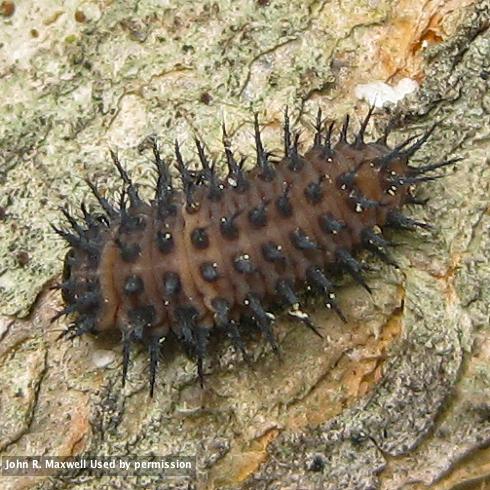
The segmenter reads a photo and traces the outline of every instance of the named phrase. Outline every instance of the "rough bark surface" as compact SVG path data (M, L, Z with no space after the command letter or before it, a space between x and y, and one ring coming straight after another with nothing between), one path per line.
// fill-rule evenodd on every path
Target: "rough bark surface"
M489 145L490 135L490 7L487 1L428 1L419 6L407 1L354 2L186 2L66 3L62 8L49 1L18 4L13 12L0 9L0 233L0 455L80 455L197 454L198 482L160 481L149 478L126 480L77 474L40 479L0 477L2 488L125 488L416 489L485 488L490 474L490 318L490 187ZM390 116L398 123L392 142L424 130L438 120L441 124L416 161L431 162L450 155L465 158L444 179L426 184L420 192L431 199L423 209L410 209L410 215L433 223L435 231L393 235L398 271L369 258L368 280L374 296L345 280L338 299L349 320L347 326L312 301L309 310L325 336L324 341L283 317L275 328L284 355L281 362L252 334L246 343L254 353L253 369L245 364L225 340L213 343L204 391L198 386L194 364L179 351L164 353L154 400L148 399L147 358L143 349L135 356L127 387L121 388L121 347L114 341L86 337L70 343L55 340L66 324L48 322L61 301L48 287L59 278L64 250L47 223L58 220L57 206L67 201L76 206L88 194L82 178L90 176L110 193L118 187L108 159L108 147L117 148L134 178L149 188L152 180L148 136L156 134L168 155L176 137L190 157L193 133L204 138L211 154L219 155L221 121L225 117L237 150L252 155L252 113L259 110L269 148L279 148L280 121L286 103L309 138L318 105L334 120L348 111L360 118L367 106L353 98L354 86L377 79L393 82L406 75L419 81L422 88L387 113L379 112L370 130L374 137Z

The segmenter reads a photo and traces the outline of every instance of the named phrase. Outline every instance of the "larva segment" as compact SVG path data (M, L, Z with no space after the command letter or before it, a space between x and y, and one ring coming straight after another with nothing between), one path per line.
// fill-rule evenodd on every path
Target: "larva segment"
M321 336L299 303L299 292L307 285L325 298L325 305L346 320L336 302L331 269L343 269L368 290L354 252L364 247L393 265L382 230L386 226L410 229L425 225L405 216L399 211L405 202L416 202L409 192L410 186L439 177L429 173L456 162L451 160L416 168L408 166L408 159L429 137L433 128L419 138L411 138L391 150L386 143L386 136L371 144L364 141L365 130L373 111L371 107L353 143L347 140L349 118L344 121L337 144L332 143L333 123L325 130L319 111L313 146L303 155L299 154L298 136L291 133L286 110L284 128L284 158L275 165L263 145L257 114L254 119L257 166L249 172L244 172L232 153L229 139L223 126L223 142L228 175L222 180L205 153L203 144L195 140L201 171L189 171L176 142L175 159L181 182L181 191L175 188L167 162L162 159L155 143L153 149L158 176L154 199L145 203L114 153L112 158L124 184L120 202L116 205L100 195L95 185L88 182L103 212L89 212L82 203L82 223L62 209L71 230L55 229L71 246L66 258L61 288L66 307L56 315L73 314L74 320L68 331L71 336L117 330L121 332L123 344L123 381L127 373L132 342L143 342L147 347L150 360L150 390L152 395L162 341L173 334L196 359L199 378L203 381L206 350L209 335L218 327L229 335L235 347L246 356L245 346L240 336L240 320L246 317L254 321L276 353L279 349L272 330L274 317L267 309L280 306Z

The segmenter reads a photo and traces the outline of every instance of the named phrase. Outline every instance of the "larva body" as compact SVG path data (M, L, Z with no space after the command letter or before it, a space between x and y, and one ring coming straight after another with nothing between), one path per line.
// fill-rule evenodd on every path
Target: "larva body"
M330 270L343 269L369 290L363 279L361 266L354 256L356 250L367 248L391 263L381 231L387 226L406 228L422 225L398 212L405 202L413 200L408 189L418 182L432 179L422 175L453 162L449 161L417 168L408 167L408 159L428 138L430 131L415 142L411 139L393 149L389 148L385 137L376 142L364 143L363 135L371 113L370 109L354 142L347 142L347 118L336 145L331 144L332 126L324 132L319 114L314 144L304 155L299 155L297 138L292 138L286 114L284 138L285 155L274 164L262 145L257 117L255 123L257 167L246 173L233 157L225 131L224 138L228 175L222 180L209 163L199 142L197 148L202 167L198 172L188 170L176 145L176 160L182 183L181 190L175 189L168 166L162 161L155 145L154 152L159 176L155 198L149 202L144 202L114 154L114 161L125 183L123 196L117 208L111 204L89 183L103 209L103 214L89 213L83 205L84 224L64 212L74 231L57 230L70 244L61 288L67 307L57 315L75 313L75 320L69 331L74 335L120 329L124 344L124 379L127 371L131 342L142 340L149 348L152 393L162 340L173 334L196 356L201 382L203 374L202 365L208 337L218 326L228 332L236 347L246 353L240 337L240 322L245 316L255 322L273 348L278 349L271 328L274 318L268 309L279 304L318 333L299 303L298 294L306 287L325 296L325 305L344 317L336 303Z

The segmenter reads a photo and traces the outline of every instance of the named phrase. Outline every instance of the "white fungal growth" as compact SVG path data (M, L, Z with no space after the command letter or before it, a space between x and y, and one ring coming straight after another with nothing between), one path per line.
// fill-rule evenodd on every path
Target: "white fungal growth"
M395 104L401 100L406 96L414 92L419 88L419 84L415 80L408 78L402 78L396 85L392 86L382 81L376 81L365 84L360 84L356 86L354 90L355 96L359 99L367 101L370 105L374 105L379 108L389 104Z

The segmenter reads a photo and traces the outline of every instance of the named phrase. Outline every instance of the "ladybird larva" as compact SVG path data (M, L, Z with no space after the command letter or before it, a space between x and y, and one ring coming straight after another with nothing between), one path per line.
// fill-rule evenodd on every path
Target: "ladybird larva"
M123 352L123 384L126 378L132 342L142 342L147 346L150 360L150 394L153 395L161 342L172 333L196 357L199 380L203 382L203 362L209 335L218 326L229 334L236 348L246 355L239 324L245 317L254 322L275 351L279 349L272 328L274 318L269 308L280 306L321 336L318 329L301 307L298 293L306 287L323 296L325 305L346 320L335 300L335 289L330 272L332 268L343 270L369 291L354 252L366 249L393 265L382 231L387 227L411 229L429 226L403 215L400 210L406 202L417 202L409 190L415 185L438 177L431 172L454 163L454 159L419 167L408 166L409 159L428 139L435 126L418 138L410 138L392 149L387 145L387 133L375 142L364 142L364 133L374 110L371 106L353 142L347 140L349 117L345 120L336 143L332 144L333 124L325 128L319 110L313 145L302 155L299 151L297 135L291 133L287 111L284 124L284 157L275 163L263 145L257 114L254 120L257 165L245 172L232 153L228 136L223 127L223 144L228 173L223 179L207 158L202 142L195 140L201 169L193 172L184 162L177 143L175 149L176 166L180 174L181 186L175 187L168 163L163 160L155 143L153 149L158 176L154 198L148 202L141 198L134 184L114 153L112 159L124 183L122 197L117 205L102 196L93 183L87 182L104 212L89 212L83 203L81 221L62 209L71 230L53 227L69 244L60 288L66 305L54 318L73 313L74 321L66 332L70 337L118 329L122 332Z

